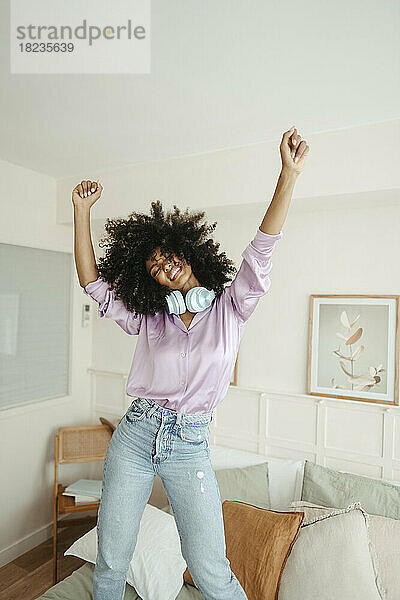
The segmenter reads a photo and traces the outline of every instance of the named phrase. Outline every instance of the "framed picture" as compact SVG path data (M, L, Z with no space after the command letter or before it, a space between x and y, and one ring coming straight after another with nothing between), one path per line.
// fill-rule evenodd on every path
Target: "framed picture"
M349 399L382 404L399 405L398 384L399 338L399 295L380 295L311 295L310 302L308 363L308 393L312 395Z

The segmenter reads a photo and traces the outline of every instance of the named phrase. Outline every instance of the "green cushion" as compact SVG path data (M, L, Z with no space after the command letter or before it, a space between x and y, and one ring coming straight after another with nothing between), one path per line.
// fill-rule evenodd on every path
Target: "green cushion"
M268 461L260 464L243 467L220 469L215 471L215 473L221 497L221 502L228 500L236 500L248 503L261 508L270 509L269 483L268 474ZM171 508L168 503L162 510L172 515L173 513Z
M228 500L236 500L251 504L260 508L269 509L271 505L269 493L268 462L258 464L249 466L223 469L216 470L215 473L221 497L221 502Z
M400 519L400 487L381 480L339 471L305 460L303 484L301 500L328 507L345 508L354 502L359 502L367 513L396 519Z

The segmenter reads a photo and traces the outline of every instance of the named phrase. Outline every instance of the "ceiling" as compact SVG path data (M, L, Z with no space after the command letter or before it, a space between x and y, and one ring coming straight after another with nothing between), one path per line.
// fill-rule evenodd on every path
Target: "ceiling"
M281 138L281 132L295 123L303 135L399 118L400 109L399 46L400 5L397 0L337 0L333 2L314 0L307 2L258 0L152 0L152 70L151 74L101 75L10 75L9 58L9 2L0 0L0 28L1 35L0 158L7 161L59 178L75 175L84 178L95 178L107 170L132 164L207 152Z

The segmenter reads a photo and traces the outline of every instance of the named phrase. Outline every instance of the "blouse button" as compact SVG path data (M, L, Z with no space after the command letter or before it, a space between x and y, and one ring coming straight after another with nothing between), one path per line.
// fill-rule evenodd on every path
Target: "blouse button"
M184 385L186 383L183 381L181 381L181 385Z
M184 352L182 352L181 355L183 357L187 354Z

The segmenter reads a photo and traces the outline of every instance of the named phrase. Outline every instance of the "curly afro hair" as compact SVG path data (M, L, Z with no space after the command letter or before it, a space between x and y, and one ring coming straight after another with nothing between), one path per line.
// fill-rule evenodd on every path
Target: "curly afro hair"
M162 254L174 252L180 260L185 259L192 269L201 286L214 290L216 298L222 294L225 283L229 282L236 271L233 261L227 258L225 252L217 253L220 245L207 236L215 229L217 222L200 224L206 211L190 212L187 208L183 214L176 205L165 216L161 201L151 202L151 215L134 212L130 213L126 219L107 219L105 227L107 233L99 240L99 247L106 248L104 256L98 259L98 273L115 291L115 296L123 301L128 310L138 313L152 315L167 308L166 297L172 290L157 282L149 275L145 264L156 247L160 247Z

